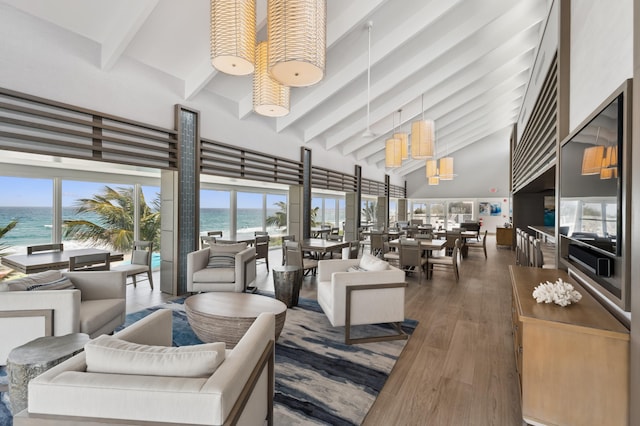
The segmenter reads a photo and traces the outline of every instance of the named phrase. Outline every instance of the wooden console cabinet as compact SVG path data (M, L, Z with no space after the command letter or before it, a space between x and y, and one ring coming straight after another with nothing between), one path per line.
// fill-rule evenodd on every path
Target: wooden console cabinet
M496 245L505 245L509 246L513 249L513 228L509 228L497 227L496 230Z
M520 380L523 419L531 425L628 425L629 347L629 331L582 287L573 280L563 270L516 266L510 266L513 295L513 331L516 361ZM571 283L583 296L578 303L563 307L553 304L538 304L532 296L533 289L542 282L549 281L554 282L559 278Z

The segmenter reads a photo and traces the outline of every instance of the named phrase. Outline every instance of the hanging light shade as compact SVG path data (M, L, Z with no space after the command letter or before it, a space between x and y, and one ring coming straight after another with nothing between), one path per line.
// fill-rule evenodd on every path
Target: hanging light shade
M385 153L385 166L388 168L400 167L402 164L401 153L401 143L400 139L391 138L386 140Z
M210 36L211 62L216 69L222 72L233 75L248 75L254 71L256 35L256 26L255 21L256 11L255 0L211 0L211 29Z
M611 146L606 147L605 153L602 162L602 167L600 173L600 179L610 179L615 176L617 179L617 147Z
M326 27L326 0L268 0L267 11L268 38L269 44L269 71L272 77L284 85L295 87L309 86L318 82L323 78L325 69Z
M272 117L278 117L286 115L290 112L290 88L282 85L270 77L267 70L268 52L268 42L260 42L256 48L256 67L253 78L253 101L254 111L262 115Z
M453 157L444 157L439 160L439 174L440 180L453 180L454 176L453 161Z
M427 160L426 163L426 176L427 178L436 176L438 172L438 169L437 160L433 159L431 160Z
M400 139L401 143L401 159L406 161L409 157L409 151L408 142L409 138L407 133L402 132L398 132L393 134L393 138Z
M601 145L586 147L583 153L583 157L581 175L590 175L599 174L601 171L605 147Z
M427 159L434 156L435 127L433 120L426 120L413 121L411 129L411 156L415 159Z
M431 185L439 185L440 178L437 176L433 176L428 178L428 184Z

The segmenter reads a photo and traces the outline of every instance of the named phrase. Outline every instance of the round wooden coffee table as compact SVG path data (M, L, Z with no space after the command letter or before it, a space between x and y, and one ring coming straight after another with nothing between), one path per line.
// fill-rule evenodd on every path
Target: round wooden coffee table
M278 339L285 322L287 307L283 302L269 297L247 293L211 292L194 295L187 298L184 303L187 318L191 327L200 340L206 343L222 341L226 343L228 348L233 348L243 336L260 313L272 311L275 315L275 340Z

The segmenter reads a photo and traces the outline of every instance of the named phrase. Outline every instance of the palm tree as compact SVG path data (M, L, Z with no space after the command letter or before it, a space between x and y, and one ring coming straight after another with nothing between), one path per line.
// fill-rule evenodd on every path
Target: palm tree
M287 224L287 204L283 201L279 201L273 204L281 209L275 212L274 215L266 217L266 225L281 228L285 228Z
M102 193L95 195L91 198L77 200L76 214L93 213L99 216L101 223L95 223L89 220L79 219L64 221L64 237L99 244L106 244L120 251L126 251L132 248L134 237L134 187L114 189L106 185ZM160 202L158 198L154 199L151 207L145 202L144 195L140 192L140 239L153 242L155 247L159 247L160 233Z
M367 202L365 206L365 207L362 208L362 214L364 215L366 223L367 222L375 222L376 214L376 203L374 202Z
M17 225L18 221L16 220L12 220L12 221L8 223L5 227L0 228L0 239L3 238L5 234L6 234L13 229ZM0 243L0 252L1 252L7 249L10 245L4 243Z
M281 228L286 227L287 223L287 206L285 202L280 201L273 204L277 206L281 209L279 211L275 212L273 216L268 216L266 219L266 226L275 226ZM316 218L319 211L319 207L315 207L310 211L311 226L317 226Z

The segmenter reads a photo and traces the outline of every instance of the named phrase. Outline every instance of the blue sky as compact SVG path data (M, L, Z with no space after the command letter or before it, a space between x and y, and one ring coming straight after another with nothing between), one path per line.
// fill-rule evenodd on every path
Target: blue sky
M0 176L0 206L13 207L49 207L52 205L53 193L53 183L51 179L41 179L10 177L4 177ZM63 207L73 207L77 199L84 198L90 198L93 194L100 193L105 185L115 188L126 187L126 185L107 183L81 182L64 180L62 187L62 203ZM156 192L159 192L159 188L143 186L142 189L146 200L149 204L156 196Z
M0 207L51 207L53 198L53 184L51 179L38 179L0 176ZM114 188L126 187L127 185L108 183L100 183L63 180L62 185L62 207L73 207L76 200L83 198L90 198L95 194L102 192L105 185ZM201 195L201 208L230 208L230 195L229 191L202 190ZM262 193L237 192L237 199L238 208L262 208ZM153 187L143 186L142 189L147 203L151 202L159 191L159 187ZM274 203L278 201L286 201L286 195L267 195L267 208L274 208Z

